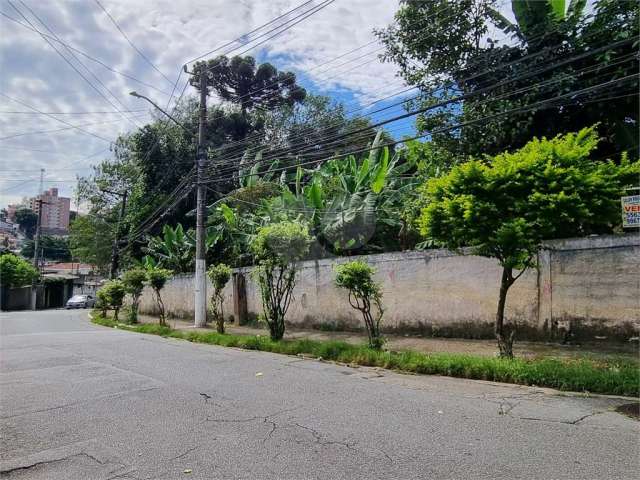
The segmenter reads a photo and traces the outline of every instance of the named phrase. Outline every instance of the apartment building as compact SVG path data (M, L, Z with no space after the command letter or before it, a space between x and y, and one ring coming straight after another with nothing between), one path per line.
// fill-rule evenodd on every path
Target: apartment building
M42 216L41 223L42 233L56 235L68 235L70 211L70 198L62 197L58 197L58 188L51 188L42 194L29 200L29 206L34 212L38 213L40 208L40 198L42 201Z

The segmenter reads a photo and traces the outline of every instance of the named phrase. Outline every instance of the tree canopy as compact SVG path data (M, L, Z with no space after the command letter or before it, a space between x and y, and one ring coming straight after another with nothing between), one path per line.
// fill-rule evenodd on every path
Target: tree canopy
M593 13L586 15L583 1L572 1L567 11L563 0L512 0L511 5L517 21L514 26L498 12L499 2L492 0L429 1L408 0L402 3L392 26L376 32L386 47L385 59L396 64L407 83L421 87L421 95L411 103L410 108L431 108L418 117L417 127L420 132L431 133L434 141L461 156L491 154L523 146L532 136L553 136L599 123L599 130L602 140L598 148L602 155L628 150L637 151L638 108L633 94L638 92L638 77L624 79L638 71L637 45L640 28L640 4L630 1L598 0ZM566 97L568 92L586 90L583 94ZM599 89L600 84L614 80L621 81Z

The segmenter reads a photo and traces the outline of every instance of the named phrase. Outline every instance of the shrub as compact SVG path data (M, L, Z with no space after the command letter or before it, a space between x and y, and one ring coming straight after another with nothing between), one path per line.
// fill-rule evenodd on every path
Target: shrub
M166 327L165 307L161 297L161 292L172 273L170 270L159 268L154 268L147 271L147 280L154 293L159 312L159 324Z
M37 269L31 265L28 261L10 253L0 255L0 285L8 287L22 287L30 284L39 277L39 273Z
M126 294L124 283L119 280L110 280L104 284L104 285L98 292L104 313L105 304L114 310L114 318L117 322L119 310L122 306L124 298Z
M381 303L382 297L380 285L373 280L375 270L365 262L359 261L353 261L336 266L336 274L335 283L337 287L349 290L349 302L351 306L361 312L367 331L370 347L376 349L380 349L383 343L383 339L380 334L380 325L384 311ZM372 306L376 311L372 313Z
M311 239L307 227L298 222L282 222L262 227L250 246L258 264L254 274L260 287L265 320L268 325L272 340L279 340L283 338L285 330L284 318L290 304L296 276L296 262L302 259L308 252Z
M208 275L213 285L213 290L211 300L213 315L216 322L216 328L218 333L224 333L224 322L223 301L224 303L223 290L231 276L231 268L225 264L222 263L211 267L208 271Z
M142 293L147 276L147 272L141 268L134 268L125 272L122 277L122 281L125 287L126 293L130 294L132 298L132 302L128 320L131 323L137 323L138 316L139 300Z

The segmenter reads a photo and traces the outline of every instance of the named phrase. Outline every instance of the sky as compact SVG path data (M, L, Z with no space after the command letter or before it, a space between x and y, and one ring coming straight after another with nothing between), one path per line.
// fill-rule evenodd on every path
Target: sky
M89 175L91 165L111 157L110 144L118 135L139 127L153 117L147 103L128 94L134 90L166 106L183 64L245 34L244 41L266 31L247 37L246 33L303 4L303 0L100 0L0 0L0 43L0 207L38 193L40 169L44 167L44 188L58 187L62 195L73 197L76 175ZM380 43L366 44L376 39L372 30L391 24L399 0L336 0L275 38L247 52L262 61L269 61L279 69L293 71L308 91L329 96L346 104L346 111L361 116L369 103L406 88L392 64L379 62L378 56L382 51ZM389 127L396 138L413 133L411 120ZM235 42L229 55L241 53L254 43ZM291 19L323 0L313 0L286 18ZM368 110L397 102L400 96L386 102L377 103ZM360 50L324 65L328 61L361 46ZM127 75L116 74L82 54L90 56L110 68ZM74 48L75 59L55 38ZM177 91L181 91L187 77L180 74ZM30 25L48 36L49 43L38 33L25 27ZM111 15L124 34L118 30L101 6ZM30 107L51 115L34 114ZM399 107L384 114L402 113ZM186 95L195 93L187 86ZM20 25L5 16L20 21Z

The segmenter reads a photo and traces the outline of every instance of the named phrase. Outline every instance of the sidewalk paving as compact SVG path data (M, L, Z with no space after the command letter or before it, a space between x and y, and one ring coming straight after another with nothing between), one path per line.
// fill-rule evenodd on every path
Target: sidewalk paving
M519 357L544 357L609 359L613 356L640 361L637 344L614 344L610 343L581 345L564 345L538 342L515 342L514 349L515 355ZM393 351L411 350L426 353L453 353L486 356L497 356L497 346L494 340L481 340L426 337L407 335L385 335L387 342L384 347ZM300 329L288 327L285 334L285 339L299 339L303 338L320 341L327 340L339 340L356 344L366 342L365 332L324 331L308 329ZM227 323L225 326L227 333L238 335L268 335L267 329L258 326L238 325ZM204 328L194 328L193 321L171 318L166 321L173 329L180 330L210 332L215 330L215 324L210 324ZM149 315L140 315L139 319L140 323L157 323L157 318Z

